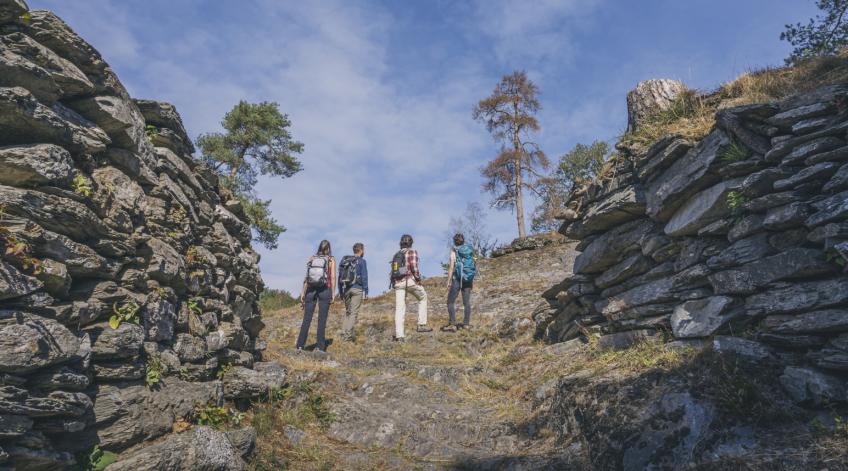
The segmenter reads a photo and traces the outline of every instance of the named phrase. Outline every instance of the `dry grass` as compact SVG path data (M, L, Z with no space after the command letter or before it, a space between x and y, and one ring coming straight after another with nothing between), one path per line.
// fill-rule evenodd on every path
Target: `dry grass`
M643 122L635 132L626 134L621 139L622 143L638 152L643 151L662 137L675 134L695 140L701 139L711 131L715 123L714 115L717 110L729 107L779 100L795 94L807 92L821 86L848 82L848 51L844 51L838 55L809 59L791 67L769 68L747 72L735 79L720 86L717 90L710 92L701 92L690 90L680 95L668 109L659 111Z

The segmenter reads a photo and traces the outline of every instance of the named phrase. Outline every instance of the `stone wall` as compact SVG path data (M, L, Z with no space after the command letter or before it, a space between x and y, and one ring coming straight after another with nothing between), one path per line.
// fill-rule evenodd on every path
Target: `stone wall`
M154 469L161 459L165 468L184 458L204 469L238 469L251 443L249 430L230 436L200 427L195 433L203 436L205 448L168 454L161 444L145 455L143 443L171 432L176 420L192 420L195 405L255 397L282 385L286 371L276 364L260 362L263 346L256 337L263 326L255 299L263 287L246 217L238 201L220 185L215 173L192 157L193 146L173 105L153 101L133 100L98 52L51 12L28 10L23 0L0 0L0 315L0 469L62 469L74 463L74 455L95 447L121 453ZM118 325L108 323L117 313L126 316Z
M623 155L600 181L575 193L560 232L580 242L572 276L545 292L550 308L536 315L537 335L552 343L598 335L600 346L623 348L642 338L664 334L683 344L703 345L753 356L782 358L789 366L781 379L799 402L821 400L822 384L835 386L827 391L828 400L846 401L844 373L848 371L848 278L845 267L848 256L848 86L830 86L777 102L718 109L715 127L700 142L669 135L641 153L622 147Z

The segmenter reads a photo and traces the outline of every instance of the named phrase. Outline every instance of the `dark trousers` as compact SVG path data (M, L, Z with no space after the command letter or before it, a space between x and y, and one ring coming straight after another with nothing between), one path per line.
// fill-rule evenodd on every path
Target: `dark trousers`
M447 305L449 316L449 323L454 325L456 316L455 309L456 298L461 290L464 310L464 318L463 325L470 325L471 309L471 305L470 300L473 282L463 282L460 290L460 281L452 277L451 285L448 294Z
M330 288L323 286L318 288L309 287L305 293L304 308L304 315L299 335L297 341L296 348L303 348L306 342L315 307L317 302L319 307L316 348L322 350L326 350L326 345L325 332L331 298Z

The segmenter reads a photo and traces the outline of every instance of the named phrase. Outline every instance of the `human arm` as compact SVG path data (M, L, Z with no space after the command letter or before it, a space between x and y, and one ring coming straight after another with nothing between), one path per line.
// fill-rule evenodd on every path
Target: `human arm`
M447 273L447 286L449 289L451 285L456 262L456 252L451 249L449 259L449 267Z
M362 287L364 296L367 300L368 294L368 276L367 265L365 259L360 259L360 264L358 268L361 266L360 280Z
M421 282L421 275L419 269L419 264L420 262L417 250L410 250L408 264L413 277L416 282Z
M302 287L301 293L299 299L301 305L305 304L304 303L305 298L305 294L307 287L307 282L308 281L304 280Z
M331 256L329 263L329 282L330 284L329 288L332 296L330 302L330 304L334 302L336 298L336 294L335 290L336 286L336 264L335 259Z

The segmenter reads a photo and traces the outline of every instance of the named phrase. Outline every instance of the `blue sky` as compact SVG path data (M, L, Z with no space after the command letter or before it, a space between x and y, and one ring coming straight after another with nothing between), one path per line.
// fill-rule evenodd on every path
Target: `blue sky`
M273 199L272 212L287 228L276 251L263 251L261 266L267 286L298 292L306 260L323 237L332 241L336 256L345 255L356 240L366 243L373 293L386 289L388 262L402 233L412 234L421 253L424 276L437 275L446 251L444 237L450 217L460 215L470 200L486 204L489 196L480 193L479 167L498 151L482 125L471 120L472 105L489 94L502 75L524 68L541 89L540 144L552 159L579 143L615 139L626 126L625 94L641 79L676 78L695 88L710 89L752 68L780 65L790 48L777 39L786 22L804 21L816 13L813 0L655 0L415 1L129 0L29 0L30 7L52 9L101 52L134 97L169 101L177 106L191 135L218 130L221 116L240 100L278 102L293 122L292 133L306 145L302 159L305 170L289 180L262 180L257 188L262 197ZM517 235L513 214L490 210L487 223L495 238L507 242Z

